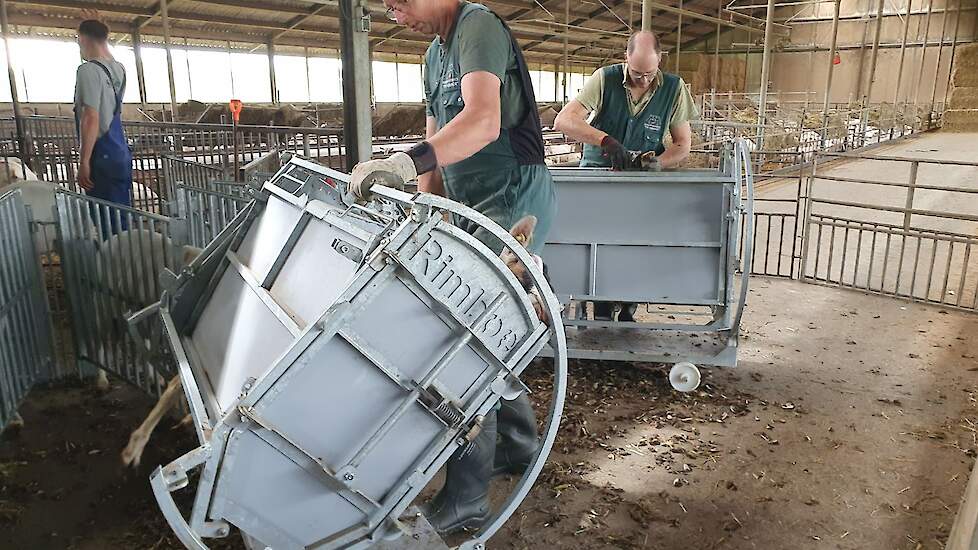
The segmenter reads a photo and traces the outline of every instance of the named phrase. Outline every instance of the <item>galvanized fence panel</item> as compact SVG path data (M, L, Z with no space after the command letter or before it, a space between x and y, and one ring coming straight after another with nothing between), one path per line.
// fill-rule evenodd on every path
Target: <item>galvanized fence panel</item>
M221 182L213 182L209 184L212 189L205 189L183 185L177 185L178 217L187 221L189 244L202 249L217 236L252 199L247 190L251 188L245 184Z
M217 180L228 179L228 174L224 169L218 166L211 166L199 162L170 155L163 155L160 160L162 166L166 192L167 208L163 213L169 215L173 213L174 206L173 202L176 198L176 189L179 184L203 189L207 183Z
M139 342L131 336L126 318L156 301L161 293L159 275L165 267L178 272L181 267L180 249L187 241L184 221L121 206L65 191L59 191L56 196L59 219L59 237L62 247L62 263L71 310L74 339L80 365L102 368L154 395L159 395L163 381L159 375L172 375L172 362L167 358L154 356L154 350L147 347L159 334L156 316L146 321L150 326L142 330L143 336Z
M51 319L51 328L53 351L53 362L50 376L57 379L79 374L72 331L71 317L61 258L60 245L57 238L58 226L56 221L47 221L35 220L32 224L35 245L41 268L41 275L47 299L48 308Z
M129 121L122 123L133 154L133 177L132 202L134 207L157 213L164 212L168 198L163 156L175 157L214 167L230 168L236 159L240 165L245 165L273 151L300 154L333 168L342 169L345 165L342 130L335 128L314 128L267 126L236 126L228 124L162 123ZM29 116L21 118L26 152L18 144L12 118L0 122L0 139L13 155L26 158L41 179L62 184L70 190L77 191L78 142L73 119L64 117Z
M754 200L753 229L752 239L745 239L746 224L741 225L740 246L741 257L744 257L744 242L751 242L752 252L749 273L755 275L794 278L799 274L801 259L801 234L800 217L803 202L802 195L805 167L799 164L796 175L788 176L771 183L773 188L766 188L764 194L756 196Z
M50 376L52 365L52 352L49 316L36 252L34 246L29 212L18 191L0 196L0 431L12 419L20 402L36 381Z
M967 310L978 310L978 202L978 186L946 186L943 181L950 170L969 170L978 175L978 163L857 155L826 155L807 184L809 200L806 209L802 280ZM841 156L866 162L877 169L847 165L846 175L824 168L824 162ZM883 178L882 162L905 170L902 178Z

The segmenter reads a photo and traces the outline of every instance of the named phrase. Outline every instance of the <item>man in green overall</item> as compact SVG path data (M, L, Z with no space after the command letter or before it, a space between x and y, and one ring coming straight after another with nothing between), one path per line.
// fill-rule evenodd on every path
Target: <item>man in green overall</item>
M406 152L357 164L351 175L350 191L359 198L367 197L375 173L386 172L406 182L418 178L419 191L447 196L486 215L506 230L527 214L538 218L529 252L539 255L556 211L555 185L545 165L540 121L527 66L518 45L503 21L482 5L454 0L384 0L390 18L418 32L435 36L426 55L425 87L427 110L426 140ZM512 401L503 400L497 413L487 414L480 433L471 443L459 449L447 464L445 485L428 506L425 515L438 531L445 534L467 528L479 528L490 516L488 489L491 476L503 473L522 474L539 447L536 424L531 404L525 394ZM498 253L503 247L483 231L457 219L453 221Z
M571 138L583 142L584 146L580 167L609 167L615 170L633 169L630 152L649 153L643 157L648 169L675 168L688 157L693 139L689 121L698 117L694 101L682 79L677 75L662 72L659 68L661 53L658 37L653 32L643 31L632 35L627 42L626 62L597 69L585 82L581 92L561 110L555 121L555 128ZM610 302L595 302L594 319L612 320L614 304ZM635 304L622 304L618 321L634 321ZM673 143L666 149L663 140L667 127Z

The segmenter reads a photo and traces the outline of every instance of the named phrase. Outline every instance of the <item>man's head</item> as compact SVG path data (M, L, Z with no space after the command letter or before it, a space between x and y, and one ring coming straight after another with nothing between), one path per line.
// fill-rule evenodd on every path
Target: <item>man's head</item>
M434 35L449 31L459 4L457 0L382 0L387 9L387 18L408 27L416 32L427 35Z
M644 88L648 88L654 80L659 67L661 51L657 35L650 31L641 31L631 35L627 43L626 54L626 59L628 78L633 85Z
M99 57L107 47L107 42L109 31L108 27L101 21L93 19L83 20L79 26L78 31L78 41L81 53L83 59L88 60Z

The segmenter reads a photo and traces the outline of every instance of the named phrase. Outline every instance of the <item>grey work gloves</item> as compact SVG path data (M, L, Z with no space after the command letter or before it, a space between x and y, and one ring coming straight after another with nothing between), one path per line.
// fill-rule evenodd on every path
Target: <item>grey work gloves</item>
M351 179L349 185L349 190L358 202L368 200L370 196L370 189L374 184L378 184L402 190L406 182L416 179L418 175L414 161L406 152L397 152L386 159L374 159L362 162L356 165L351 173Z
M358 202L366 202L370 197L370 189L374 184L378 184L403 190L404 184L415 179L421 174L434 170L438 166L433 147L426 141L423 141L405 152L398 152L385 159L375 159L362 162L356 165L351 173L351 180L349 186L350 192Z

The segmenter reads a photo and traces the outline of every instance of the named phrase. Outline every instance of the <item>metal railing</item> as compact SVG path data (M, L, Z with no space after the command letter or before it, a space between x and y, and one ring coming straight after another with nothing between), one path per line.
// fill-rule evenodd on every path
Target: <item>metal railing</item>
M707 118L694 122L694 127L700 129L704 141L693 150L694 154L710 154L721 148L723 144L739 137L749 139L756 147L751 153L758 178L778 177L802 164L810 163L817 153L852 151L939 127L942 121L943 104L937 104L932 108L917 107L916 113L912 104L893 105L884 103L852 108L842 105L830 111L826 118L821 112L813 112L803 109L778 109L768 112L768 123L761 127L757 122L756 110L742 111L740 117L726 113L723 117Z
M178 272L182 264L180 252L187 239L185 223L179 220L118 205L66 191L57 191L56 196L62 267L71 311L73 335L79 366L102 368L154 395L159 395L163 381L160 376L172 374L172 362L157 358L151 363L151 330L137 340L133 336L126 319L159 299L161 291L159 277L165 267ZM150 324L158 326L155 317Z
M40 269L31 229L30 214L19 193L15 191L0 196L0 432L16 414L17 406L36 381L50 375L52 367L51 327Z
M941 175L925 173L937 166L978 167L978 162L949 161L840 153L828 153L820 156L808 181L807 200L803 226L802 280L968 310L978 310L978 200L978 188L941 185ZM899 181L818 172L819 164L836 159L854 159L907 166L907 178ZM872 193L872 189L888 191Z
M212 182L209 189L182 185L177 185L177 215L188 223L189 244L202 249L217 236L252 199L249 192L250 186L246 184L221 182Z
M204 164L199 162L170 155L163 155L161 159L167 199L171 202L176 196L176 187L181 184L189 186L202 188L209 182L228 178L227 172L221 168ZM172 213L165 210L165 214ZM172 208L172 204L167 206Z
M169 197L162 158L166 156L218 168L229 174L236 158L241 166L274 151L300 154L333 168L341 169L345 166L342 130L334 128L314 128L218 124L166 123L129 121L122 124L133 153L133 206L147 211L163 212ZM14 120L10 118L0 120L0 149L26 160L42 180L63 184L70 190L77 191L78 140L73 119L62 117L30 116L21 118L24 137L23 148L17 138Z

